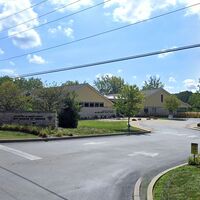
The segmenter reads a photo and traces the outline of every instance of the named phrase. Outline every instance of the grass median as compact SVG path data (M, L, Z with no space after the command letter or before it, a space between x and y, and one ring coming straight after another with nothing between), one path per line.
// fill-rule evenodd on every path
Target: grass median
M173 170L169 172L160 178L156 184L154 188L153 194L154 196L154 200L200 200L200 168L196 166L191 166L187 165Z
M31 134L21 132L9 131L0 131L0 139L27 139L34 138L38 138L38 136Z
M78 126L78 128L74 129L63 129L63 132L67 134L71 133L71 134L80 136L85 135L97 135L110 134L123 133L127 133L127 122L123 121L110 121L92 120L80 120ZM131 133L138 133L142 130L135 127L131 127Z
M28 138L47 137L52 137L73 136L77 136L102 135L111 134L128 133L127 128L127 122L125 121L112 121L90 120L80 120L78 124L78 127L73 129L71 128L60 128L54 129L37 127L33 126L11 125L5 125L1 127L0 135L0 139L24 139ZM140 133L144 130L139 129L135 127L131 127L130 135L131 134L135 133L134 134Z

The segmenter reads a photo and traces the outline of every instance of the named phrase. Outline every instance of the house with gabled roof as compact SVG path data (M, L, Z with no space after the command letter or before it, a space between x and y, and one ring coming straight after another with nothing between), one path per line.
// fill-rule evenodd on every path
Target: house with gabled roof
M78 101L81 108L80 112L79 113L80 117L84 119L85 118L107 118L114 117L115 115L115 110L113 104L114 103L107 98L99 93L95 88L88 84L78 84L76 85L69 85L65 86L66 90L70 92L74 92L76 96L76 100Z
M144 106L143 110L141 110L140 115L157 116L166 116L170 113L169 112L164 106L164 103L167 96L171 95L169 92L162 88L160 88L156 89L144 90L142 91L145 97ZM180 100L180 105L177 111L178 112L183 112L188 110L191 106L188 104Z
M140 112L138 115L141 116L166 116L170 113L169 112L166 108L165 110L164 104L166 97L170 95L170 93L164 89L163 88L160 88L156 89L144 90L142 91L145 97L144 103L144 107ZM188 110L191 106L188 104L180 100L180 105L177 111L178 112L183 112ZM118 97L118 94L110 94L105 96L113 102L117 101Z

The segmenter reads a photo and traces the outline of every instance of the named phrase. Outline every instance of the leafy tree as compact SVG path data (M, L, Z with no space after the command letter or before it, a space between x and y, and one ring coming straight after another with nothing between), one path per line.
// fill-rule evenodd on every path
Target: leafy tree
M105 95L106 94L118 94L123 86L125 85L124 81L125 80L120 77L112 76L111 77L108 75L104 75L106 76L102 76L95 81L94 80L94 84L100 93Z
M177 109L180 105L180 100L174 95L170 95L165 98L164 107L169 110L169 113L173 115L174 111L178 110Z
M164 85L160 80L160 78L158 78L155 76L150 76L150 77L147 81L146 80L142 89L145 90L153 89L162 88L164 87Z
M185 91L175 94L177 98L186 103L189 103L189 100L193 93L190 91Z
M11 112L18 111L27 111L31 109L31 98L24 95L23 90L22 90L15 84L11 81L7 81L0 84L0 110L3 111Z
M196 111L200 111L200 92L197 92L193 94L192 95L189 99L189 102L192 107L193 110Z
M33 98L33 108L36 110L48 112L52 112L59 111L63 106L65 100L68 96L68 92L66 91L64 87L50 87L46 88L41 88L34 91L32 96Z
M76 79L76 81L66 81L66 82L62 84L62 86L69 85L79 85L79 83Z
M0 85L5 82L12 81L13 79L11 77L7 76L2 76L4 77L0 77Z
M43 88L43 81L42 83L41 79L37 78L32 78L28 79L22 78L21 78L14 80L14 83L20 88L27 92L30 92L34 90L35 89Z
M78 124L79 114L80 108L78 102L76 102L74 93L68 96L64 102L64 104L62 108L59 113L58 117L59 121L59 126L63 128L77 128Z
M140 92L139 88L135 85L125 85L121 90L118 96L117 102L116 102L115 106L117 111L127 117L128 117L128 131L130 131L130 118L136 115L140 110L143 106L143 102L144 98L143 94Z

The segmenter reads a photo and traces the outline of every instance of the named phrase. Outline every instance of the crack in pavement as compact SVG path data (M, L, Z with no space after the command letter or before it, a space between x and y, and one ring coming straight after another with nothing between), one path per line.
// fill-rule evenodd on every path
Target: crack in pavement
M4 167L0 166L0 170L1 169L10 173L29 182L42 189L54 195L55 196L56 196L61 199L66 200L70 200L60 195L53 191L52 191L49 189L31 180L15 172Z

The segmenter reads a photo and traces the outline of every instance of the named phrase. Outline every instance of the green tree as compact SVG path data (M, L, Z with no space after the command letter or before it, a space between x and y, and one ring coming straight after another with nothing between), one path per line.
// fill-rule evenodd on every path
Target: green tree
M3 82L0 86L0 110L3 111L9 112L20 111L27 111L31 109L31 98L24 95L23 90L22 90L15 84L11 81L5 81L7 82Z
M63 128L77 128L78 124L79 115L80 107L78 103L75 98L77 97L72 93L65 99L63 107L61 108L59 113L58 116L59 122L59 126Z
M32 96L33 102L33 106L34 110L44 111L47 112L54 112L58 111L63 107L65 99L67 98L69 94L68 93L65 89L65 88L61 86L59 87L47 87L38 89L33 92Z
M144 85L142 89L145 90L153 89L162 88L164 87L164 85L160 80L160 78L158 78L155 76L150 76L150 77L146 82L145 80Z
M172 114L177 110L180 105L180 100L174 95L170 95L165 98L164 107L168 110L170 115L174 115Z
M195 111L200 111L200 92L195 92L197 93L193 93L189 100L189 104L192 106L192 110Z
M125 85L121 90L118 96L117 102L116 102L115 106L117 111L127 117L128 117L128 131L130 131L130 118L134 116L142 109L143 105L144 96L143 95L140 91L138 87L135 85Z
M32 78L28 79L22 78L17 78L19 79L15 79L14 82L18 87L27 92L30 92L36 89L43 88L43 81L42 83L41 79L37 78Z
M7 76L4 76L0 77L0 85L5 82L9 82L8 81L12 82L13 80L11 77Z
M94 84L100 93L105 95L106 94L118 94L123 86L125 85L124 81L125 80L121 78L121 77L105 75L106 76L102 76L95 81L94 80Z
M186 103L189 103L189 100L193 93L190 91L185 91L175 94L177 97L177 98Z
M79 83L76 79L76 81L66 81L66 82L62 84L62 86L75 85L79 85Z

